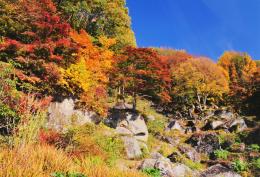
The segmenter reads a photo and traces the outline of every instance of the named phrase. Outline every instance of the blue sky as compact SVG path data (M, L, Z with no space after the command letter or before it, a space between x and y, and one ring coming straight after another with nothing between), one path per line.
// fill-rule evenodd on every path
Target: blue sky
M149 47L153 46L160 47L167 47L179 49L183 49L195 55L201 55L209 57L215 60L226 50L234 50L243 52L247 52L255 59L260 59L260 0L127 0L127 4L132 18L132 26L137 38L138 47Z

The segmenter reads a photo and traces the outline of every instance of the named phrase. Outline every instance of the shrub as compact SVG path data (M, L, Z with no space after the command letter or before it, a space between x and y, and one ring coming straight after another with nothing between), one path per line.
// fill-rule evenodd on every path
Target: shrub
M105 151L108 156L107 161L108 164L110 165L114 165L115 161L119 158L124 154L124 148L123 143L120 139L119 137L112 137L102 136L98 136L94 139L96 139L96 143L100 146L103 151Z
M52 174L52 177L87 177L83 174L79 173L71 173L67 172L67 173L60 172L56 172Z
M154 134L159 133L157 132L162 133L164 130L166 121L162 119L154 119L156 120L149 121L147 124L148 129L149 133Z
M260 146L257 144L251 144L249 147L249 149L253 151L257 151L257 153L260 149Z
M228 157L229 153L229 151L224 150L220 149L222 150L215 150L214 152L214 156L218 159L225 159L225 161Z
M260 169L260 158L258 158L254 160L253 163L252 163L255 168Z
M159 169L151 168L146 168L142 170L143 172L149 176L154 177L161 177L160 170Z
M241 160L236 160L234 161L232 166L235 171L238 172L242 172L247 170L248 169L248 165L247 162L245 162Z

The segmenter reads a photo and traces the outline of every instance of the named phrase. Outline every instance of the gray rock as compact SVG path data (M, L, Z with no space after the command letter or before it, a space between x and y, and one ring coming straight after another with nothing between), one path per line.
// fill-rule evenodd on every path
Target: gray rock
M245 123L244 119L236 119L232 120L232 121L229 126L229 130L232 131L242 131L246 129L247 127L246 123Z
M151 115L148 115L147 117L148 121L152 121L155 120L155 116Z
M104 122L106 125L116 129L120 135L120 133L132 134L137 140L145 142L148 140L148 131L144 118L139 114L135 112L128 110L120 110L114 109L111 113L108 119L107 118Z
M214 130L218 128L219 127L225 123L222 121L212 121L210 124L212 129Z
M128 123L128 127L127 128L132 132L133 132L134 135L136 139L142 141L146 142L148 139L148 130L145 122L142 116L141 115L137 115L137 116L133 114L129 113L128 112L126 119Z
M165 177L174 177L175 174L174 173L172 170L173 168L173 164L168 160L170 159L163 158L165 159L161 159L157 160L154 166L154 168L155 168L159 169L162 176Z
M202 132L200 133L194 133L187 141L187 143L192 145L196 150L197 152L202 153L211 154L214 150L219 149L220 146L218 137L216 133L210 132L206 132L202 133Z
M133 137L123 136L125 137L122 137L123 142L124 142L125 149L128 159L134 159L139 158L142 154L141 148L137 140Z
M126 136L133 136L133 133L129 130L126 128L122 127L118 127L117 126L116 131L119 135Z
M190 168L183 164L176 164L172 169L171 171L173 175L174 173L173 177L194 177L198 176L197 172L191 170Z
M96 123L100 121L100 117L95 113L91 111L84 111L75 109L75 102L73 99L69 98L70 99L65 99L61 102L52 102L48 108L48 116L47 127L58 131L62 131L66 129L66 127L70 126L71 125L82 125L86 123Z
M180 124L177 120L174 120L170 122L166 128L165 131L176 130L180 130L178 131L184 132L184 130Z
M235 118L235 114L229 111L225 110L216 110L214 114L216 116L222 119L230 120L231 119Z
M143 161L139 167L140 169L153 168L154 168L155 164L157 160L158 159L147 159L143 160Z
M153 153L151 154L152 158L150 159L145 159L141 164L139 167L140 169L151 168L155 168L160 170L161 176L166 177L197 177L198 175L196 171L192 171L190 168L183 164L178 163L176 164L171 163L170 159L164 157L159 153Z
M115 103L117 104L113 107L116 109L120 110L133 109L133 105L131 104L126 103L122 102L117 102L119 103Z
M200 162L201 160L200 154L192 147L191 147L187 145L182 145L178 147L179 151L183 154L188 158L195 162Z
M207 169L203 172L201 173L200 177L240 177L242 176L225 167L219 164L216 165L212 166Z

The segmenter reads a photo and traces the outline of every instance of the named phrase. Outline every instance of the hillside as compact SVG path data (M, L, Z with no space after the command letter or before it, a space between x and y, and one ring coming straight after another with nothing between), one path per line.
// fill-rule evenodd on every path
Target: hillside
M260 177L260 63L247 53L236 51L223 51L223 55L215 63L212 59L202 56L195 56L185 51L168 48L142 48L137 46L125 0L0 0L0 162L0 176L7 177L44 176L63 177L212 177L228 176L233 177Z

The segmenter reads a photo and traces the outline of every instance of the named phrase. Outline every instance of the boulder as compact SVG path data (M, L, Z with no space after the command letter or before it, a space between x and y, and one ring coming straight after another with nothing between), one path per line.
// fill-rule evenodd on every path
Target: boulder
M119 135L126 136L132 136L133 134L130 130L124 127L118 127L117 126L116 131Z
M151 115L148 115L147 118L148 121L152 121L155 120L155 116Z
M66 129L66 127L70 126L71 125L82 125L86 123L97 123L101 121L101 118L95 113L91 111L84 111L76 109L75 108L75 102L73 99L69 98L65 99L61 102L52 102L48 108L48 116L47 127L58 131L62 131Z
M127 152L127 157L130 159L134 159L138 158L143 154L142 149L148 151L147 145L145 143L147 142L148 138L148 130L145 122L143 117L141 115L134 111L126 109L121 109L117 108L117 109L113 108L110 112L109 118L104 121L105 124L113 128L115 128L116 132L120 135L124 143L126 154Z
M240 118L238 119L236 119L232 120L228 126L229 127L228 130L232 132L233 131L242 131L246 129L247 127L246 123L245 123L244 119Z
M169 159L165 158L160 158L162 159L158 159L155 164L154 167L155 168L160 170L161 176L166 177L175 177L174 171L171 169L173 169L173 165L170 161Z
M187 141L188 144L192 144L190 145L195 148L197 152L202 153L211 154L214 150L219 149L220 145L218 137L216 133L212 132L202 132L198 133L194 133Z
M129 110L124 110L112 109L109 116L104 122L105 124L110 127L115 128L118 133L121 134L121 133L134 136L137 140L145 142L148 140L148 130L144 119L141 115L136 112Z
M135 159L141 157L142 153L141 147L140 146L137 140L133 137L124 136L123 138L122 136L122 141L123 139L125 149L128 159Z
M172 168L171 172L175 175L172 177L194 177L198 176L197 172L191 170L190 168L183 164L177 164Z
M139 114L134 114L128 113L126 119L128 123L128 124L127 128L133 133L136 138L137 139L141 141L145 141L145 143L148 139L148 129L145 122L143 117Z
M218 128L219 127L225 123L222 121L217 121L219 120L215 121L212 121L210 124L212 129L214 130Z
M179 151L186 156L186 157L195 162L200 162L201 160L200 154L192 147L191 147L187 145L182 145L178 147Z
M184 130L180 124L177 120L174 120L170 122L166 128L165 131L176 130L180 130L178 131L184 132Z
M133 107L133 105L131 104L126 103L122 102L117 102L115 106L114 107L115 109L122 110L132 109Z
M203 172L201 173L200 177L240 177L242 176L234 172L228 168L225 167L219 164L217 164L215 165L210 167Z
M139 167L139 169L152 168L154 168L159 169L162 177L184 177L188 176L192 177L196 177L198 176L197 172L191 170L190 168L183 164L178 163L176 164L171 163L171 161L167 158L163 157L161 154L157 153L153 153L151 159L147 159L143 160L143 161Z
M242 131L246 129L247 127L246 123L245 123L244 119L238 118L234 118L236 119L225 120L227 121L220 120L216 120L208 121L208 123L206 123L206 124L203 128L203 130L213 130L222 129L227 130L231 132L236 131Z
M214 112L214 116L219 117L219 118L228 120L232 119L236 117L235 114L227 110L217 110Z

